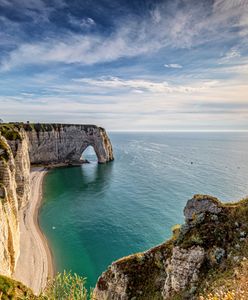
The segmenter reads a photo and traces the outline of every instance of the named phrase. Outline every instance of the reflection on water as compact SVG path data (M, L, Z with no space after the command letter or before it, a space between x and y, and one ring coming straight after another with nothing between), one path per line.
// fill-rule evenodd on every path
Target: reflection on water
M103 164L98 164L96 161L95 163L91 162L91 163L87 165L83 165L77 170L81 172L81 173L78 180L82 180L85 189L94 191L92 192L94 193L98 193L103 192L108 188L110 181L113 165L113 163Z

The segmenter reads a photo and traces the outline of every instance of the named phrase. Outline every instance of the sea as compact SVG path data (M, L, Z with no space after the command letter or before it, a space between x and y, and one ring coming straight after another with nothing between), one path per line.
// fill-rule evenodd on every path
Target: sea
M43 201L39 215L39 221L41 228L48 240L53 254L56 271L60 272L64 270L71 271L87 278L87 287L94 287L99 276L113 261L136 252L144 251L163 242L171 236L171 227L176 224L182 224L184 220L183 210L187 201L195 194L205 194L212 195L226 202L236 201L248 195L248 132L109 132L113 148L115 161L104 165L99 165L92 147L88 147L83 154L84 158L88 159L91 163L76 167L52 169L45 177L43 188Z

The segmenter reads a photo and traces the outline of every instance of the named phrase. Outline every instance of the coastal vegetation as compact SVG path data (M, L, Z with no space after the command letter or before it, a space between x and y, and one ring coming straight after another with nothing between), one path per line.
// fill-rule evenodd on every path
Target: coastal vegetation
M40 295L34 295L31 290L21 283L5 276L0 275L0 299L3 300L66 300L88 300L90 295L85 287L85 278L82 277L76 274L72 274L71 272L65 272L59 273L54 278L49 280L45 289Z
M5 276L0 275L0 299L3 300L8 300L10 299L15 300L19 299L20 300L24 299L37 300L37 297L33 294L31 290L21 283Z
M16 140L21 140L22 138L19 129L16 125L9 123L8 124L4 123L2 124L0 124L0 131L1 133L6 139L7 140L11 141Z
M38 298L40 300L58 300L56 299L67 300L71 299L80 300L87 300L88 298L88 292L86 288L85 287L85 283L86 279L76 274L72 274L71 272L65 272L65 271L62 273L58 273L56 277L52 279L49 280L47 286L44 291Z
M199 268L198 279L193 285L188 284L184 290L172 293L168 299L175 300L191 299L204 300L243 300L248 299L248 246L247 242L248 224L248 199L244 199L237 203L224 204L208 196L195 196L193 205L197 205L198 201L208 201L207 205L203 204L196 209L191 208L185 209L186 223L181 226L177 225L172 228L173 236L170 240L144 253L135 254L121 259L114 263L119 271L127 276L132 277L133 289L143 291L136 299L164 299L158 291L157 287L152 283L163 277L164 264L162 254L167 257L167 272L171 272L177 263L176 258L171 259L174 249L180 247L185 255L194 247L202 247L205 252L205 259ZM45 289L39 296L35 296L31 291L22 284L4 276L0 276L0 291L1 299L5 299L68 300L103 299L95 298L95 294L88 292L85 286L85 279L75 274L63 272L58 274L54 279L49 280ZM104 277L99 279L98 286L106 288L108 283ZM107 270L107 274L111 282L111 274ZM212 203L218 205L213 208Z
M118 299L117 295L125 294L127 300L134 297L138 300L162 299L179 300L187 299L208 300L233 300L248 299L248 245L247 241L248 233L248 197L236 203L224 204L216 198L206 195L195 195L187 204L184 210L185 224L172 227L172 238L167 242L145 252L132 255L114 262L108 270L102 274L97 283L96 289L97 299L104 299L104 295L109 299Z

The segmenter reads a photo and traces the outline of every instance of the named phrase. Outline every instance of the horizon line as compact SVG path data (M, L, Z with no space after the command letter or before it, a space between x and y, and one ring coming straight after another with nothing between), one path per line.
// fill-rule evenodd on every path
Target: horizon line
M248 132L248 129L243 129L245 130L240 129L242 130L106 130L109 132L207 132L205 133L210 132Z

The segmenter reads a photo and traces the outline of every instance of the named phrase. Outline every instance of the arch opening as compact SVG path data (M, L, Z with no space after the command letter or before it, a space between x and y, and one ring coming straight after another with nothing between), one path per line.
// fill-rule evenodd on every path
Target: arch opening
M94 147L90 145L88 145L82 152L80 159L81 161L90 162L88 163L92 162L96 163L98 162L98 158L96 153Z

